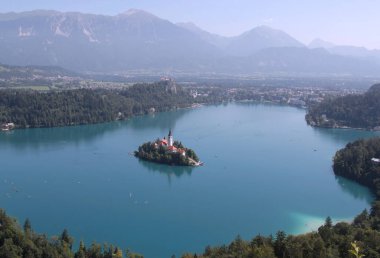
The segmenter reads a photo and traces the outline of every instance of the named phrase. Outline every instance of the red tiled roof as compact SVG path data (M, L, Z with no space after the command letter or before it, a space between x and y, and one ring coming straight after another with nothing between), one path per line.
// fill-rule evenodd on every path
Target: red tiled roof
M168 144L166 139L163 139L159 141L159 144L163 145L167 145Z
M178 149L174 146L170 146L169 145L168 150L176 150Z

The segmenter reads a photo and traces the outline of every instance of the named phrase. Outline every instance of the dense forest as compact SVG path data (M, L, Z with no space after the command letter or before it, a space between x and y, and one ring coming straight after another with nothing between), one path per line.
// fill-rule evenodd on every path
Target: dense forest
M313 126L328 127L346 127L359 128L372 129L380 126L380 84L375 84L365 94L359 95L350 95L342 97L338 97L333 99L326 99L321 103L310 108L308 114L306 115L306 119L309 124Z
M30 221L26 220L22 229L20 226L14 219L10 217L2 210L0 210L0 257L5 258L89 258L117 258L121 257L136 258L141 258L141 255L132 253L128 249L124 250L114 246L106 244L102 245L95 243L93 243L88 247L81 241L76 251L73 250L74 239L69 234L67 230L65 230L58 236L53 237L49 239L45 235L37 234L32 228Z
M159 146L155 145L155 142L149 142L142 144L134 154L137 157L144 160L163 164L183 166L189 166L194 165L192 161L199 162L199 159L195 152L191 149L184 147L181 142L176 141L172 144L177 148L185 150L186 155L182 156L179 152L173 153L168 152L163 146Z
M190 106L194 101L190 94L170 81L163 81L152 84L137 84L127 89L114 91L110 90L98 90L84 89L61 91L51 91L44 93L28 90L4 90L0 91L0 123L14 122L17 128L25 128L65 126L106 122L129 118L134 115L139 115L151 112L163 111Z
M337 152L334 158L334 162L333 166L335 174L348 178L367 186L373 190L380 200L380 163L376 162L371 159L376 158L380 158L380 138L372 138L367 140L359 140L352 143L347 144L345 148L342 149Z

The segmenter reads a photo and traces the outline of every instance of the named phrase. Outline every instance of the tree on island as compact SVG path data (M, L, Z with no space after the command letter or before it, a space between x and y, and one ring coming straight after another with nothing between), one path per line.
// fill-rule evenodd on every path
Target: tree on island
M173 165L188 166L192 166L190 158L196 162L200 162L198 158L194 151L190 149L186 149L186 157L179 153L170 153L162 146L155 147L155 143L149 142L145 142L147 143L142 144L134 154L135 156L144 160L150 161L158 163Z

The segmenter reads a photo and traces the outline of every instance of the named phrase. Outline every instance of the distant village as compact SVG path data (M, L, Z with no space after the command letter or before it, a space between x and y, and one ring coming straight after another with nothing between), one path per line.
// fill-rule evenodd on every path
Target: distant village
M211 97L218 92L220 99L231 101L249 101L251 100L264 103L269 103L294 106L302 108L306 108L309 106L321 103L324 99L329 98L343 96L350 94L361 94L365 91L358 89L326 88L304 87L268 87L245 87L223 88L198 87L191 89L191 95L195 98L204 98Z

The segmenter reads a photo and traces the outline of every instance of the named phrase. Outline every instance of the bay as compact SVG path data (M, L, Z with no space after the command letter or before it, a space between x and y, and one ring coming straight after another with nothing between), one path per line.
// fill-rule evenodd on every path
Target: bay
M379 133L353 130L319 129L307 126L304 117L306 111L290 107L245 103L229 104L182 110L138 117L122 122L72 127L18 130L0 134L0 206L22 223L26 218L30 219L34 230L52 235L61 233L65 227L76 241L84 240L87 245L93 241L110 243L142 253L146 257L170 257L173 253L178 257L185 252L201 252L205 246L229 243L239 234L247 240L257 234L269 235L281 230L296 234L316 230L328 215L335 221L348 221L364 209L369 207L374 197L368 189L348 180L334 176L331 166L334 153L350 141L380 135ZM171 128L175 138L196 151L205 166L195 168L166 166L141 161L130 155L141 143L167 135Z

